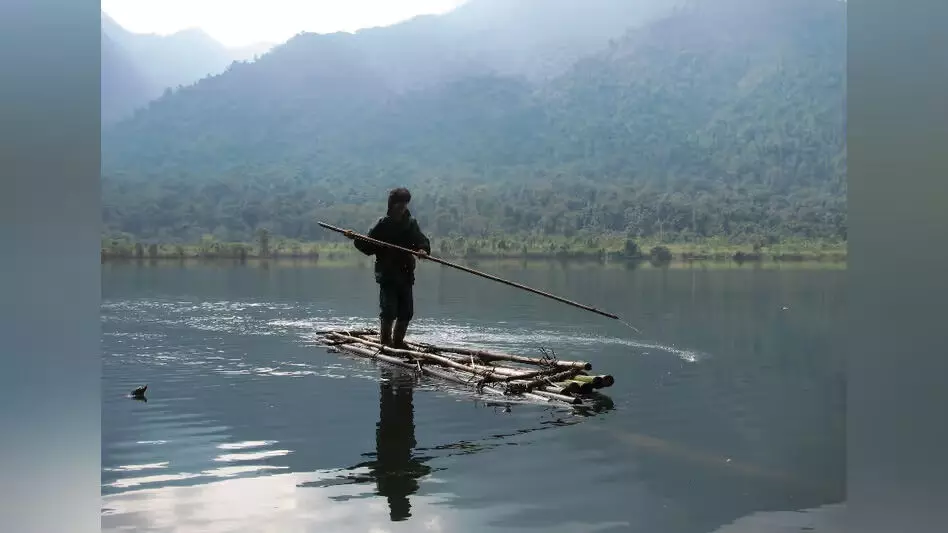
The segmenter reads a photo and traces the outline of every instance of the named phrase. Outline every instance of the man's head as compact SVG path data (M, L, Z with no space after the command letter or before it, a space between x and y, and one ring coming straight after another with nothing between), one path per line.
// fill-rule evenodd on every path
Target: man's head
M408 189L400 187L390 191L388 198L388 214L391 216L400 217L404 215L411 200L411 195Z

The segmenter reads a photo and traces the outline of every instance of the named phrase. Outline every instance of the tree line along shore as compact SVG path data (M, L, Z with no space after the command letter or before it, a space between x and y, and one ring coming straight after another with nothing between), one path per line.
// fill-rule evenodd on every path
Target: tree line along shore
M448 259L507 259L621 261L647 261L653 263L689 262L822 262L835 263L847 261L846 241L812 240L796 240L774 243L763 240L735 243L723 238L702 239L689 242L660 242L655 239L636 239L620 236L555 237L499 236L489 238L433 237L433 254ZM349 242L305 242L277 237L261 232L256 242L222 242L207 234L199 243L175 243L141 242L128 235L102 239L101 260L168 259L321 259L340 260L360 255Z

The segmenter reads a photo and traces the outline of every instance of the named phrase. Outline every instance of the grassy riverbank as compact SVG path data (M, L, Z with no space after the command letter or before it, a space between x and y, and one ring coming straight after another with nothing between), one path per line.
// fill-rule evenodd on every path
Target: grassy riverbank
M582 238L530 237L497 237L488 239L434 238L432 254L447 259L487 260L498 259L563 259L625 262L635 260L657 263L684 262L801 262L844 263L847 257L846 242L792 241L768 245L730 242L720 238L694 242L663 243L646 239L633 241L620 236ZM141 243L127 237L103 239L101 254L103 260L144 259L179 259L194 258L217 259L301 259L338 261L361 256L348 241L318 242L302 242L276 238L269 238L256 243L234 243L220 242L207 237L199 243L187 244Z

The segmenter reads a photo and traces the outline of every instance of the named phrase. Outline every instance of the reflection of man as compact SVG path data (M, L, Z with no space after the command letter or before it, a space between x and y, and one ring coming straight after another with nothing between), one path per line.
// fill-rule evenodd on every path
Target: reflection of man
M413 299L412 288L414 283L415 255L361 240L355 240L354 246L365 255L376 255L375 278L380 287L380 341L383 345L405 349L404 339L409 323L413 317ZM430 241L424 234L407 208L412 196L406 188L396 188L389 193L387 213L368 231L368 237L404 248L418 251L422 257L430 254ZM351 239L355 237L350 230L344 234Z
M408 496L415 493L419 487L417 479L427 474L431 470L411 455L416 443L414 434L412 384L403 376L393 375L387 371L383 371L380 386L380 415L377 427L377 452L375 474L378 494L387 498L390 510L391 521L405 520L411 516Z

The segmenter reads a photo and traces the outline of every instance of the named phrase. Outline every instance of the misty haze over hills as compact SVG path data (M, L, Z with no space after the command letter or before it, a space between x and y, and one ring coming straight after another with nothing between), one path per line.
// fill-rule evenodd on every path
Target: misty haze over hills
M429 83L487 74L525 78L531 81L541 81L563 72L580 58L604 47L610 39L619 37L627 31L671 10L676 0L520 0L470 0L453 11L442 15L421 16L394 26L361 30L351 37L351 45L358 48L369 68L379 74L389 88L396 91L422 87Z
M224 72L155 99L147 108L103 133L104 220L109 232L160 242L195 242L207 233L222 241L249 241L260 228L290 239L317 240L324 237L316 219L363 229L377 216L385 189L396 184L413 187L415 210L432 235L483 238L500 233L575 236L614 233L684 240L723 236L735 240L777 242L784 238L845 239L845 4L835 0L684 0L678 3L620 0L472 0L449 14L419 17L391 27L327 35L301 34L252 63L234 63Z
M263 44L240 48L226 48L199 29L189 29L165 36L153 34L139 34L130 32L122 27L106 14L101 13L103 49L101 59L103 72L102 83L103 87L102 116L104 122L109 123L127 116L134 109L161 95L166 89L189 85L207 76L223 72L229 64L235 61L251 59L268 51L273 45Z
M130 113L138 106L147 101L149 94L153 92L153 85L142 75L137 66L125 50L103 31L101 37L101 115L103 123L110 123Z

